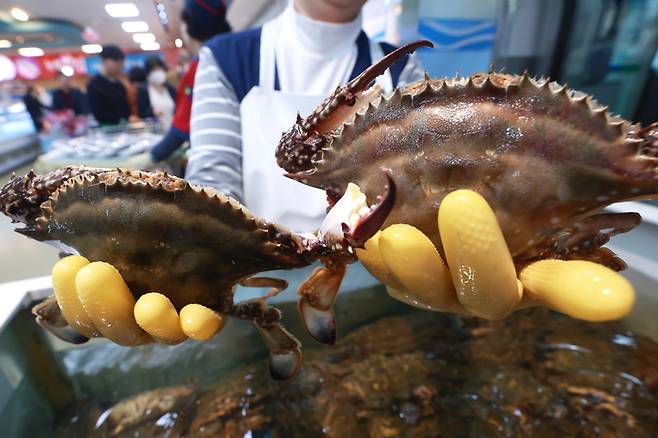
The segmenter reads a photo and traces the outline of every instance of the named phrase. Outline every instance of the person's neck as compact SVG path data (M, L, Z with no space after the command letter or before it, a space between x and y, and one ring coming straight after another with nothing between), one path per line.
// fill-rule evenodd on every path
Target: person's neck
M103 70L101 71L101 75L108 79L112 81L114 81L118 80L118 77L115 75L109 74L107 71Z
M197 56L200 49L203 46L204 42L201 42L196 40L192 38L189 38L189 40L186 45L185 48L189 54L193 57Z
M282 16L282 38L294 50L298 50L315 57L331 58L344 56L345 52L352 49L361 29L362 20L359 13L350 21L344 21L339 23L329 22L325 20L317 20L301 13L295 9L295 1L288 6Z
M293 0L293 4L296 11L300 14L311 19L324 22L333 23L346 23L355 20L359 14L361 7L342 7L336 6L327 1L317 2L298 0Z

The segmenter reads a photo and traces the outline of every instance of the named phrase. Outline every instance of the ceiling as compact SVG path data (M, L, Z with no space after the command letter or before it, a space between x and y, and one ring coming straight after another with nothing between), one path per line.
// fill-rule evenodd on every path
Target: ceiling
M53 51L72 48L83 42L82 35L79 40L73 35L76 27L81 30L88 26L92 28L99 37L99 44L111 43L116 44L127 50L139 50L139 45L132 40L131 34L124 32L121 26L122 21L142 20L148 23L150 32L155 35L162 48L173 47L174 40L180 36L179 27L180 10L183 0L159 0L165 7L168 19L168 33L160 21L154 0L0 0L0 15L8 17L8 11L13 7L18 7L26 11L30 17L30 21L23 23L8 19L9 29L0 25L0 39L7 38L15 42L15 35L24 36L25 42L22 46L38 46ZM105 3L121 3L130 2L136 5L140 13L139 17L129 18L113 18L106 13L104 7ZM3 53L15 51L21 44L16 42L11 49L2 50Z

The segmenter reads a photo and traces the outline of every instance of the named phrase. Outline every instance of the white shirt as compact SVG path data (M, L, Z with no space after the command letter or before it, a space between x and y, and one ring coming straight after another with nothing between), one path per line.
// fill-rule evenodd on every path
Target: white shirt
M171 125L173 118L175 107L175 103L166 87L162 87L162 90L159 90L154 87L149 85L148 90L150 102L153 113L158 119L163 126L164 130L167 131Z
M327 95L335 90L336 85L346 83L349 79L357 59L357 48L355 42L361 30L362 20L360 13L354 21L346 23L329 23L317 21L296 13L292 1L281 15L281 29L276 46L276 60L281 91L314 95Z

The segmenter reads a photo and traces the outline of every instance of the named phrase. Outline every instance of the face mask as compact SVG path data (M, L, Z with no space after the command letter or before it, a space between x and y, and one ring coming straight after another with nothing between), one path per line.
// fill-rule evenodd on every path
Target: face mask
M166 75L165 71L161 70L156 70L151 72L148 76L148 81L153 84L160 85L164 84L166 81Z

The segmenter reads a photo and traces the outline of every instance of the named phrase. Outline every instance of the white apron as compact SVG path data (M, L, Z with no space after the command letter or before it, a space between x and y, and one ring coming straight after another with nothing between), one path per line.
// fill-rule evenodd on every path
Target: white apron
M282 92L274 89L276 65L275 47L281 19L277 18L262 26L260 46L259 85L251 89L243 99L240 106L242 137L242 156L244 199L246 207L257 216L285 226L296 232L313 232L317 230L326 214L327 200L323 190L308 186L285 177L284 172L276 163L275 151L282 134L293 126L298 112L304 117L310 114L326 96ZM371 286L378 283L360 264L348 270L342 291L352 284L351 289ZM278 271L273 275L288 280L290 289L296 290L299 284L312 270L308 268L291 271ZM371 62L376 62L384 56L379 44L370 42ZM378 77L378 83L385 90L392 91L392 81L390 73ZM256 295L249 292L246 297L244 288L237 298L243 299Z

